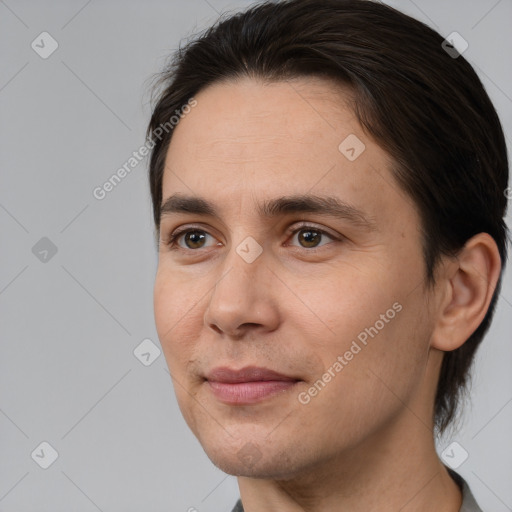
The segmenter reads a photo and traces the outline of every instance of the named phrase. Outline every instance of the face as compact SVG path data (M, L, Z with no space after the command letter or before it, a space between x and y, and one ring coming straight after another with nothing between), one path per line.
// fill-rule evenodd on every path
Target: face
M307 78L267 85L251 79L208 86L195 97L197 104L176 126L167 155L163 180L163 204L172 196L199 198L209 203L212 211L198 210L196 204L184 209L185 201L168 203L161 220L161 243L154 292L155 321L181 412L212 462L227 473L245 476L287 478L369 442L405 413L425 393L424 384L432 325L424 283L425 268L421 250L420 219L412 201L402 192L392 177L390 158L362 129L348 105L349 93L324 80ZM260 384L215 384L205 378L218 366L238 370L250 366L265 367L295 380ZM316 211L312 199L326 201ZM298 201L283 201L297 195ZM179 231L171 244L166 243Z

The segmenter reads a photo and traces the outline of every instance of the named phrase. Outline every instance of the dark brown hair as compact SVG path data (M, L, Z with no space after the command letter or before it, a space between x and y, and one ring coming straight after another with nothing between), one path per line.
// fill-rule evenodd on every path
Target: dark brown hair
M369 0L286 0L256 4L244 12L222 17L211 27L177 50L168 66L160 75L158 96L147 133L155 144L151 154L149 176L155 226L159 235L164 163L173 130L154 141L155 134L188 100L210 84L245 77L258 78L268 82L311 76L332 79L350 88L355 98L354 111L362 127L393 158L395 179L414 201L421 217L427 284L433 285L435 268L441 254L456 255L468 239L480 232L489 233L497 243L503 267L506 261L508 233L504 220L507 205L508 163L504 135L496 112L479 78L469 63L460 55L454 59L442 46L444 38L426 25L388 6ZM435 400L434 417L436 427L442 432L453 419L466 384L475 351L489 327L501 286L501 275L489 309L477 330L459 349L445 353Z

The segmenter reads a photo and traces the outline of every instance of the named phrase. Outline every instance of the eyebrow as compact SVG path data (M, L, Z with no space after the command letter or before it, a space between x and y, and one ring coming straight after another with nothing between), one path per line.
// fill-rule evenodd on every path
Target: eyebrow
M305 195L290 195L267 200L257 205L259 215L268 218L274 218L292 213L313 213L337 218L348 221L358 227L371 231L377 231L377 224L374 218L367 216L360 210L334 196ZM210 216L220 218L219 213L215 205L209 201L201 197L179 194L173 194L162 203L160 210L160 218L174 214L192 214Z

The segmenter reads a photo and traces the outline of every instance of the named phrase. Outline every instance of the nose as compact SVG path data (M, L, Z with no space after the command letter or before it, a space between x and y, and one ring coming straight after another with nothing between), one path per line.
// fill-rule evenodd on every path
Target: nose
M223 334L229 337L240 338L248 331L254 330L269 331L275 330L278 326L280 309L278 304L275 284L277 280L268 265L264 250L253 262L248 262L236 252L236 246L228 254L220 267L220 272L210 298L204 317L204 324L219 334Z

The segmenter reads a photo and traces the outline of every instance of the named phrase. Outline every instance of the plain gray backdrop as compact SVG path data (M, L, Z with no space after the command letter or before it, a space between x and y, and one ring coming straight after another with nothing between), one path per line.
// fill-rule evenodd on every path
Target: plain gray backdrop
M148 81L183 38L189 37L214 22L222 11L242 9L254 2L228 0L86 1L0 0L0 154L1 176L0 201L1 253L0 278L0 512L188 511L193 506L198 512L229 511L238 497L237 480L214 467L181 417L154 325L152 292L157 256L154 244L146 159L140 162L102 201L95 198L92 191L111 177L143 143L149 115ZM465 406L464 425L438 442L439 453L455 440L469 455L457 470L467 479L484 511L503 512L512 510L512 336L512 282L508 267L492 329L477 354L472 389L472 401ZM452 1L399 0L387 3L429 24L445 37L456 30L470 43L463 55L474 65L499 113L510 147L512 135L512 0Z

